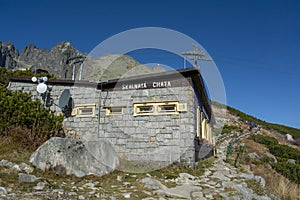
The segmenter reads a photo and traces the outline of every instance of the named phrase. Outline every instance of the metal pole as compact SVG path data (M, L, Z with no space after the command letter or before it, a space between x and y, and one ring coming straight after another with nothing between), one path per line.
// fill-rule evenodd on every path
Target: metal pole
M236 167L238 167L237 162L238 164L238 159L242 150L242 146L239 146L239 150L235 160L234 165Z
M242 153L239 164L241 164L242 161L245 153L246 148L246 144L245 143L243 149Z
M83 67L83 63L81 63L80 68L79 80L82 80L82 73Z
M232 154L232 146L230 145L228 146L227 147L227 151L225 163L226 161L227 163L229 158Z
M75 63L73 67L72 80L75 80L75 75L76 65Z

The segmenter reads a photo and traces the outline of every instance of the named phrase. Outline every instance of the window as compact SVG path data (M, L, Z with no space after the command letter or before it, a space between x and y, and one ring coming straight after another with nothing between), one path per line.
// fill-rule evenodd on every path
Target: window
M153 105L148 105L150 106L141 106L137 107L138 112L141 113L150 113L154 111L154 109Z
M147 103L135 103L134 106L134 116L147 115L156 115L173 114L180 114L178 113L182 111L177 108L182 104L180 104L177 102L151 102Z
M123 113L123 107L106 107L106 115L122 115Z
M165 105L159 105L159 106L158 109L159 107L158 111L161 113L175 112L176 110L176 104L169 104Z
M138 104L134 104L134 116L141 115L150 115L154 113L154 104L148 103L136 103Z
M77 106L73 109L72 114L73 116L80 117L92 117L96 116L96 104L83 104L79 105L75 105Z
M85 108L86 107L79 109L79 114L82 115L93 115L93 108L91 107L87 107Z

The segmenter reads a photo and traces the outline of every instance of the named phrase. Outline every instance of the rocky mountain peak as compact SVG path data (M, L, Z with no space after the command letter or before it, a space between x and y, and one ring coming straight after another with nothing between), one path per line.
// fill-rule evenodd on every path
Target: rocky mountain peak
M19 53L18 51L11 42L3 42L3 44L0 40L0 66L2 66L8 69L12 69L16 67L17 65L16 57L17 59L19 55Z
M20 54L17 48L15 48L13 44L9 42L0 42L0 66L9 69L18 69L37 68L41 68L46 70L53 74L59 78L70 78L73 65L71 61L73 57L79 57L84 55L74 47L73 47L70 42L65 41L59 43L52 47L49 51L45 49L41 49L33 44L29 44L29 45L23 48Z
M62 42L57 44L51 48L50 52L53 51L59 51L63 53L65 52L76 51L77 51L71 44L70 42Z
M37 48L34 44L30 44L22 49L20 55L17 48L15 48L13 44L9 42L0 43L0 66L9 69L27 69L29 68L36 69L40 68L48 71L56 77L60 79L72 79L73 74L78 77L80 67L84 60L83 80L96 81L94 82L119 78L127 76L135 76L143 74L156 73L162 72L166 70L157 65L153 70L149 66L142 65L137 61L128 55L112 54L105 55L94 59L90 55L79 52L69 41L64 41L55 45L50 50Z

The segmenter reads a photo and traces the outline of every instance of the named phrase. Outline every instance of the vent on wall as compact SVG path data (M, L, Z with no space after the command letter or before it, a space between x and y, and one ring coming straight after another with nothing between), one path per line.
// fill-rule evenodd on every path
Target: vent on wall
M186 112L187 110L187 103L179 103L177 107L177 111L180 112Z

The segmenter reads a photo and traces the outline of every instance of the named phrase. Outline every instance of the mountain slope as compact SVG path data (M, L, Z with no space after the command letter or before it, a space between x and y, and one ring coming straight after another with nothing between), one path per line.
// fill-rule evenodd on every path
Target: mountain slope
M216 148L217 150L216 158L212 157L206 160L199 161L194 168L183 166L176 164L154 171L147 173L131 173L115 171L110 174L100 177L90 175L83 178L79 178L74 176L58 175L53 171L43 172L30 166L29 158L33 151L29 148L31 144L22 145L21 139L13 142L20 142L12 144L8 137L2 136L0 142L0 196L6 199L23 199L23 197L30 199L38 198L47 199L92 199L96 198L109 199L111 197L117 199L148 199L174 198L197 199L225 199L229 198L236 199L276 199L273 193L283 199L296 199L299 193L299 189L296 183L289 180L280 174L281 173L287 177L298 180L297 171L289 174L289 168L283 168L280 166L285 166L289 167L295 164L288 162L293 162L298 164L300 160L292 160L298 154L296 150L291 151L289 147L278 146L274 139L269 139L266 135L276 137L275 133L263 127L258 127L250 131L250 135L254 135L258 138L268 138L262 141L272 142L282 149L288 149L288 155L293 156L290 161L286 158L282 159L272 150L273 146L264 146L260 140L253 139L245 137L233 144L233 152L227 161L227 153L228 147L233 139L238 136L249 133L249 127L243 120L234 113L229 110L225 125L235 129L227 133L222 134L226 136L218 140ZM235 159L238 154L240 147L246 145L245 155L238 166L235 165ZM26 177L36 183L19 183L25 180L21 177ZM19 130L20 135L26 133L24 130ZM283 137L280 146L286 141ZM12 111L7 111L3 110L3 113ZM276 156L269 154L273 152ZM8 108L3 105L3 109ZM216 120L219 120L217 115Z

